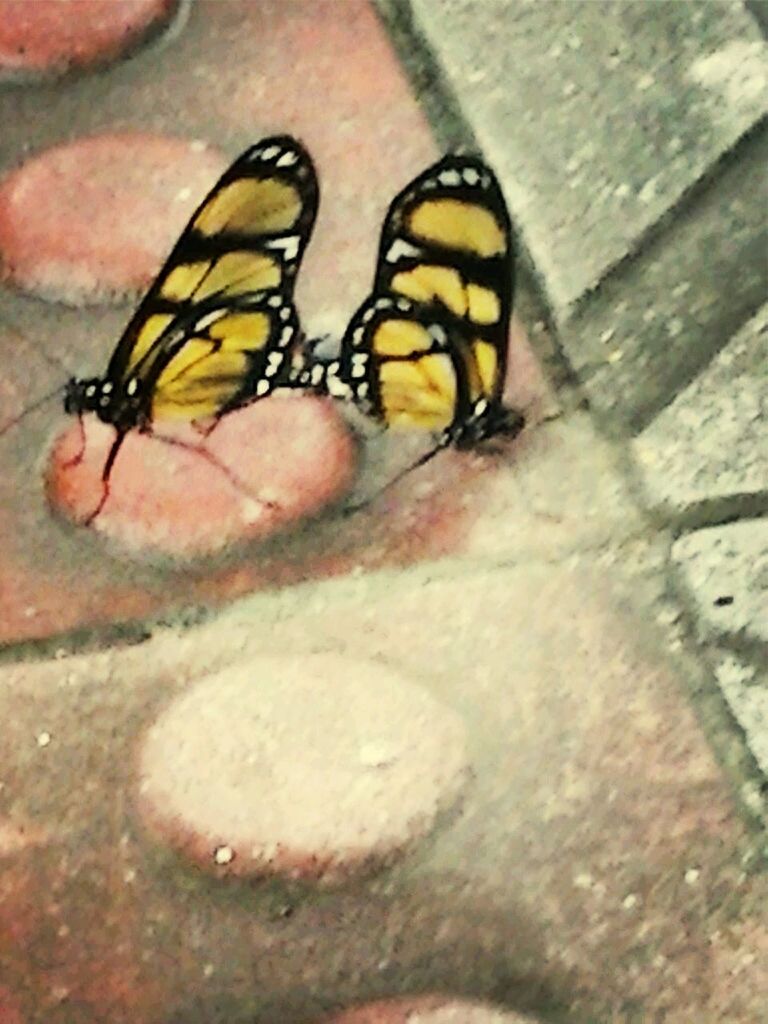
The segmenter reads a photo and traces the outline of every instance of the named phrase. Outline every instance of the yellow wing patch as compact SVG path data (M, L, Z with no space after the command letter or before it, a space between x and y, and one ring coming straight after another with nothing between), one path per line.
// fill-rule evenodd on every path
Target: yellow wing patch
M395 361L383 363L380 368L380 387L382 408L387 425L396 429L422 429L433 430L442 429L449 425L453 418L456 399L456 377L450 357L445 354L431 354L412 362Z
M433 341L425 327L420 324L410 320L400 319L389 319L381 322L376 329L373 337L372 346L377 355L384 357L407 358L415 353L428 351L433 346Z
M467 295L460 273L452 268L427 264L421 264L411 270L399 272L393 276L390 287L396 292L404 295L416 301L428 303L437 299L458 316L464 317L467 310Z
M466 289L469 318L476 323L486 325L496 324L499 320L501 315L501 306L498 295L490 289L470 282Z
M489 397L493 395L495 391L499 366L498 356L495 348L492 344L478 339L472 346L473 355L483 394Z
M130 356L127 369L132 370L149 351L175 318L173 314L167 313L150 315L144 322L140 329Z
M248 234L267 234L289 230L296 224L302 209L301 197L293 186L277 179L261 179L245 177L230 183L214 194L194 219L193 227L205 235L212 235L224 232Z
M500 255L506 251L507 241L504 230L491 211L482 206L456 199L442 198L422 202L411 211L408 220L408 228L414 236L425 242L472 253L484 258Z

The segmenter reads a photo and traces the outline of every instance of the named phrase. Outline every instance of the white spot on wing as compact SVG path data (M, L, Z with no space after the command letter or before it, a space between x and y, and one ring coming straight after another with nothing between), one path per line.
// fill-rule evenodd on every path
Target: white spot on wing
M465 167L462 174L465 183L471 186L479 184L480 176L476 168L472 167Z
M331 396L339 398L346 398L350 396L351 391L348 385L335 376L328 376L327 383L328 392Z
M288 325L282 330L280 338L280 344L285 345L289 343L294 334L294 330L292 326Z
M389 248L385 256L385 260L390 263L395 263L404 258L413 257L417 257L421 255L421 250L417 247L406 241L401 238L396 238Z
M298 254L300 240L298 236L289 236L284 238L273 239L265 243L265 248L272 250L282 250L286 260L295 260Z
M438 177L441 185L452 187L457 186L461 184L461 176L457 170L453 169L441 171Z
M134 395L138 390L138 382L136 378L131 378L128 383L126 387L126 394L130 396Z
M227 308L222 308L213 311L200 318L194 327L198 330L203 330L223 317L227 312Z
M268 393L271 389L271 385L269 381L263 379L258 382L256 387L255 392L258 397L262 397Z
M292 166L298 162L298 155L293 151L285 151L276 162L276 166L281 167L287 167Z
M261 151L260 158L266 161L273 161L281 152L280 147L276 146L270 146Z

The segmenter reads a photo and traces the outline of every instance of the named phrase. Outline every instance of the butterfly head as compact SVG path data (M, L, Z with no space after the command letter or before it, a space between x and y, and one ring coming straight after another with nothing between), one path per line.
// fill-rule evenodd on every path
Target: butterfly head
M141 388L136 378L130 378L121 386L116 385L112 380L99 378L85 379L71 378L65 387L64 402L65 411L70 414L94 413L104 422L110 424L123 431L132 429L140 424L143 418L143 404Z
M504 436L511 439L518 435L525 425L525 420L522 414L513 409L507 408L498 401L480 399L475 404L471 414L466 420L460 423L454 442L458 449L469 449L484 441L497 436Z

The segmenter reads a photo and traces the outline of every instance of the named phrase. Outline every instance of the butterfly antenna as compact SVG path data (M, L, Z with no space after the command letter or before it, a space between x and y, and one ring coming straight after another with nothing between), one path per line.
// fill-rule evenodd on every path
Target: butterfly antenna
M60 384L55 390L45 395L29 406L16 416L11 419L0 428L0 436L2 436L13 427L22 421L28 416L40 408L53 398L61 395L63 389Z
M450 444L452 439L450 434L446 433L437 444L399 472L383 486L362 501L353 505L344 507L342 515L347 516L364 509L408 475L430 461Z

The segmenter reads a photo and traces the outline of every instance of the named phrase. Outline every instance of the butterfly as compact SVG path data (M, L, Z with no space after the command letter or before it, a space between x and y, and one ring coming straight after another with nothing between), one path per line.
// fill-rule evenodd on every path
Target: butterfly
M120 338L102 378L70 379L64 391L64 409L71 414L94 413L117 432L103 468L104 493L96 516L106 500L110 472L126 435L131 431L151 432L154 424L166 420L215 423L226 413L266 395L288 381L293 351L299 340L300 324L293 300L295 278L313 229L318 205L318 181L311 158L302 145L290 136L274 136L252 145L229 167L197 209Z
M467 450L496 435L515 437L524 426L524 416L502 404L513 290L513 249L511 221L498 180L484 161L472 156L448 155L427 169L397 194L390 206L382 228L373 289L347 325L336 359L320 359L310 344L306 363L298 369L299 382L351 403L385 428L432 431L439 435L435 445L387 485L426 462L448 445Z

